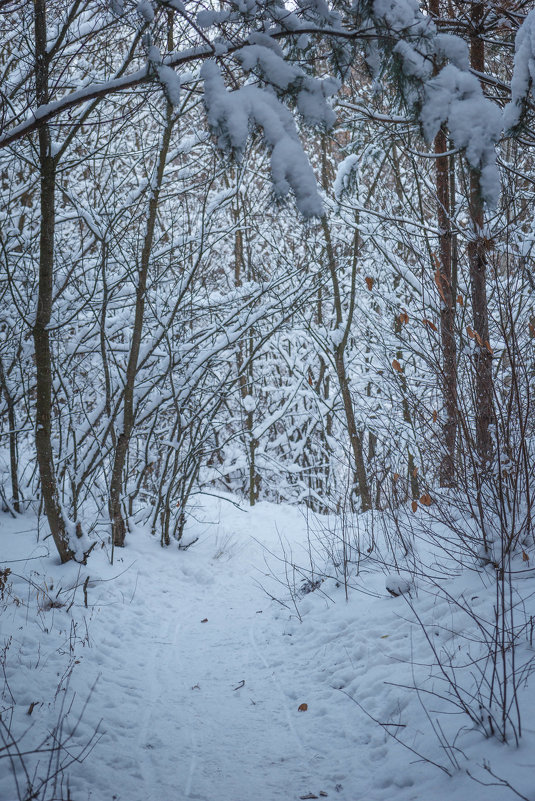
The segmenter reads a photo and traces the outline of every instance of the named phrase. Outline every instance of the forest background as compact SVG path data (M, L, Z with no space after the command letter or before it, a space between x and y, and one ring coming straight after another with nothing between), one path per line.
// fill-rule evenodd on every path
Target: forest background
M535 316L533 305L532 112L535 22L528 3L397 3L249 2L200 7L198 3L46 2L2 2L1 278L2 498L13 513L36 501L46 517L61 559L86 558L92 532L110 527L115 547L124 545L129 519L147 523L164 544L181 539L188 503L197 491L231 490L255 503L259 498L304 502L317 511L365 510L434 504L438 490L456 492L475 514L483 550L497 519L510 549L530 530L531 402Z

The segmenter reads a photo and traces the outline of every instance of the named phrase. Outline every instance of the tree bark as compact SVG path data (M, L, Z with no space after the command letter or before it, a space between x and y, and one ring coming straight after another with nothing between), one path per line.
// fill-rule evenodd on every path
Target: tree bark
M453 250L451 218L450 218L452 198L450 192L451 173L446 133L441 129L435 138L434 147L436 156L435 163L435 182L437 202L437 221L439 232L439 245L436 269L436 282L440 297L440 325L442 360L442 373L441 377L444 414L444 420L442 426L442 453L439 471L439 479L441 487L451 487L455 485L455 451L458 425L457 348L455 329L455 308L456 300L453 284ZM440 0L430 0L429 10L432 16L440 18Z
M490 352L486 276L487 258L485 241L483 237L484 211L480 190L478 174L472 169L470 173L470 212L473 238L468 245L468 256L470 268L471 294L474 331L477 335L474 361L476 445L481 467L488 465L492 454L491 425L494 419L493 400L492 352ZM485 8L483 3L477 3L471 9L471 30L470 57L472 70L483 73L485 68L485 45L481 34Z
M0 385L2 388L6 402L8 419L9 431L10 468L12 491L12 507L14 512L20 513L20 494L18 478L17 439L16 426L15 401L9 388L7 377L5 373L2 359L0 355Z
M147 282L160 192L166 163L174 120L172 106L167 104L167 117L154 181L148 207L147 224L139 266L132 337L127 365L123 395L123 405L122 428L117 438L109 492L109 510L112 532L113 546L124 547L126 535L126 523L122 510L123 476L125 464L135 420L134 394L142 335Z
M40 172L40 197L41 221L39 255L39 283L37 308L33 333L36 367L36 450L43 502L51 533L62 563L69 561L74 555L69 545L68 534L60 503L54 464L51 435L52 409L52 368L50 342L48 327L51 319L53 294L56 162L51 152L51 140L49 127L44 122L38 129ZM35 25L36 87L37 106L49 103L49 90L48 83L49 61L47 53L46 0L34 0Z
M371 494L369 487L363 449L363 437L357 428L352 398L349 386L345 361L345 351L350 320L346 325L342 341L334 347L334 355L335 367L342 398L348 435L353 456L356 481L356 490L360 498L362 511L366 511L372 508ZM331 278L337 326L341 327L343 323L342 302L334 254L329 227L326 217L322 217L322 225L326 247L327 262ZM355 271L355 264L352 269Z

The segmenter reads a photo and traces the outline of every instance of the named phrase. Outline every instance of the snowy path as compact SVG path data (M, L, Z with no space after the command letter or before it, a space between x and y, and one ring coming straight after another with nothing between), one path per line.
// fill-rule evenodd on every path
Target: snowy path
M107 722L105 739L111 738L109 753L113 767L135 780L126 793L118 792L117 799L168 801L190 798L205 801L247 801L255 797L264 801L322 791L325 780L317 766L318 756L311 751L293 719L300 701L279 675L276 664L268 650L261 618L268 599L258 587L223 557L214 561L209 569L194 569L189 576L187 564L177 575L168 575L177 569L177 562L158 564L159 579L155 584L153 570L146 565L138 574L136 593L138 604L124 608L112 636L120 640L125 663L116 665L117 650L110 647L109 635L93 646L102 652L102 672L97 692L109 698L122 698ZM140 611L139 596L146 599Z
M409 746L447 766L446 758L415 692L404 689L413 679L414 652L418 652L425 680L427 654L421 632L408 618L403 598L392 598L385 592L383 575L366 575L368 594L354 593L346 604L343 588L329 585L330 603L317 591L300 600L301 623L289 609L270 600L257 581L267 582L262 543L276 553L279 530L297 549L306 542L306 526L298 510L262 504L245 514L228 506L216 508L194 532L201 540L186 552L161 548L151 536L137 531L111 567L102 549L89 565L88 610L78 588L73 607L39 611L32 629L30 607L12 605L3 621L5 635L11 631L13 660L8 675L21 726L28 727L28 705L37 702L30 724L45 732L57 718L57 687L69 657L74 669L66 697L73 698L74 719L91 693L72 742L86 743L98 725L101 736L90 756L68 770L72 801L292 801L307 797L346 801L484 801L508 801L509 792L474 784L461 769L451 778L397 744L352 699L395 732L402 731ZM489 760L514 779L521 770L529 787L532 756L529 750L510 751L469 731L464 718L448 716L451 740L461 727L479 765ZM12 558L22 561L35 549L30 573L35 586L82 585L76 566L58 567L45 554L45 545L31 545L31 528L23 534L13 531ZM454 626L448 606L423 593L418 599L418 611L437 623L437 636ZM17 801L0 772L0 799ZM28 586L20 575L12 589L22 597ZM285 587L278 585L273 594L281 598Z

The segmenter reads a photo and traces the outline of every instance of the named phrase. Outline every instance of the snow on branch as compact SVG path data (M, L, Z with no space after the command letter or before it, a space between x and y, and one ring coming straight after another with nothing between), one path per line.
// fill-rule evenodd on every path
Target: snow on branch
M307 123L329 128L334 124L336 116L333 110L327 101L327 97L332 96L339 88L339 82L331 78L320 80L308 76L298 67L285 60L284 55L275 42L261 43L254 44L243 47L236 55L245 71L256 71L263 80L279 92L295 92L297 108ZM261 38L270 40L266 35Z
M428 80L425 86L425 97L420 116L425 138L431 142L443 123L447 123L455 147L465 151L466 158L471 167L480 173L480 188L483 199L494 206L497 201L500 187L499 177L496 161L495 146L500 137L502 128L502 116L498 107L484 96L478 79L470 73L461 70L453 64L449 64L442 69L438 75Z
M513 130L521 121L522 115L530 90L533 95L533 83L535 79L535 9L531 9L515 36L515 51L513 75L511 83L511 101L504 110L504 125L507 130Z
M290 191L294 193L298 209L306 218L323 216L324 210L313 171L300 142L292 113L270 92L248 84L232 92L227 91L217 64L211 60L204 64L201 73L205 87L204 97L209 125L217 137L219 146L239 159L244 151L251 128L261 128L265 142L271 152L271 171L275 194L280 198L286 197Z
M148 55L149 66L154 70L162 87L167 100L174 106L178 106L180 101L181 85L180 77L172 68L163 64L159 49L151 45Z
M390 55L393 65L401 77L400 88L405 101L418 116L427 142L432 141L442 125L446 126L456 148L463 151L469 164L479 175L480 191L485 202L492 206L496 205L499 196L500 186L495 149L502 132L502 115L497 106L485 96L478 78L471 73L467 45L460 37L450 34L438 34L435 25L429 16L422 14L417 0L362 0L359 9L361 17L377 35L384 54L374 53L373 60L381 70L384 66L384 57Z

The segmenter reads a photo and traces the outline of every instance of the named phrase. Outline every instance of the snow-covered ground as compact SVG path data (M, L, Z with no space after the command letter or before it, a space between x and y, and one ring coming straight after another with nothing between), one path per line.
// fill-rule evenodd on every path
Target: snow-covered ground
M0 798L4 801L26 798L23 762L33 783L72 760L63 774L63 789L51 779L38 798L67 798L67 780L72 801L280 801L326 797L340 801L501 801L521 797L535 800L535 704L523 683L519 690L523 732L519 748L484 736L448 699L451 689L433 662L432 643L450 655L461 689L477 671L476 665L465 667L468 651L476 649L466 612L420 579L408 594L390 595L397 582L379 570L350 569L351 583L360 587L346 593L343 585L328 578L311 593L279 557L284 549L298 564L309 565L311 551L320 552L312 522L297 508L261 503L251 510L209 497L190 523L186 538L200 538L188 550L164 549L142 529L131 534L111 566L107 546L93 551L87 567L59 565L48 540L36 541L36 520L32 516L0 517L0 570L12 570L0 583L0 652L5 669L0 760ZM453 599L465 598L483 620L493 613L493 586L490 568L448 578L447 591ZM518 646L518 665L532 656L529 626ZM527 570L522 613L529 619L531 573ZM40 744L48 750L56 738L66 748L27 755Z

